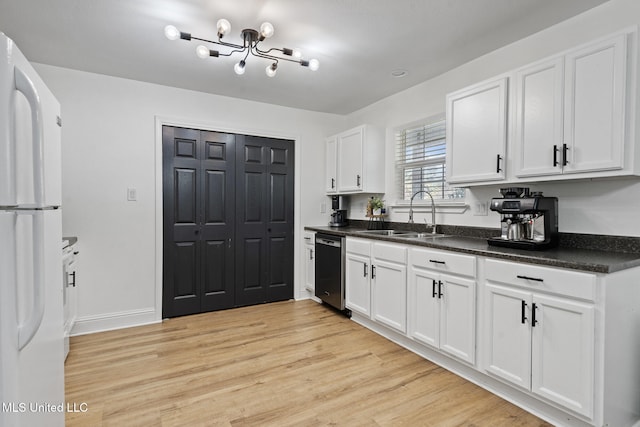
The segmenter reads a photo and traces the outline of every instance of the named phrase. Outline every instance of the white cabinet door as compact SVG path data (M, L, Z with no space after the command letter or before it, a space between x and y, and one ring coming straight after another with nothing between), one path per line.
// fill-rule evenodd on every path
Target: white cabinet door
M337 135L326 139L325 143L326 155L326 160L325 167L326 165L325 178L326 180L325 185L325 189L327 193L337 193L337 169L338 165L337 150Z
M370 257L347 252L346 255L346 278L345 301L346 307L365 316L370 317L371 313L370 306L371 295L370 280Z
M408 287L409 291L409 337L431 346L472 364L475 362L475 333L476 329L475 312L475 281L439 273L413 265L409 269Z
M505 178L505 155L507 139L507 89L508 79L505 77L482 83L460 91L447 95L447 144L446 151L447 159L446 163L447 181L451 183L458 183L501 180Z
M515 138L515 175L519 177L558 174L562 172L563 119L564 77L564 57L558 57L553 59L532 65L518 71L515 78L516 101Z
M409 296L408 298L409 336L423 343L431 346L439 349L440 302L438 296L438 278L439 274L429 270L412 266L409 269L408 288Z
M364 139L364 127L359 127L350 131L343 133L338 136L338 146L337 150L338 156L338 172L337 176L338 186L338 192L352 192L362 190L363 174L363 161Z
M305 288L313 294L315 289L315 232L305 231L304 234L304 259L303 259L305 271L305 277L304 282Z
M530 390L531 376L531 342L530 323L531 293L501 286L487 284L485 288L484 309L485 329L484 344L484 356L483 368L488 372L514 384L526 390Z
M406 333L406 320L407 312L406 308L407 298L407 271L406 264L402 264L378 259L373 259L372 264L371 276L372 282L372 313L373 319L386 325L402 333Z
M594 309L592 304L581 303L555 297L534 294L532 312L532 392L545 397L589 418L593 418L594 386Z
M440 302L441 306L440 327L440 349L467 362L473 364L475 360L475 281L447 275L441 275L441 291Z
M566 54L566 75L565 79L566 93L564 130L565 142L568 148L567 157L568 164L564 168L564 172L581 172L623 168L625 108L627 39L625 33L609 39Z

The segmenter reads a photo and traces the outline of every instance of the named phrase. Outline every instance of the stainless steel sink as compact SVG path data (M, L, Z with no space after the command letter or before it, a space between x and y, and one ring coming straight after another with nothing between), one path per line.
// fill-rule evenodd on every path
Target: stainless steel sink
M443 234L439 233L433 234L429 232L425 232L417 233L415 232L410 234L397 236L397 237L402 238L412 239L429 240L436 238L449 237L450 235Z
M416 236L420 233L410 231L402 230L363 230L361 231L357 231L357 233L368 235L384 236L405 237L412 236Z

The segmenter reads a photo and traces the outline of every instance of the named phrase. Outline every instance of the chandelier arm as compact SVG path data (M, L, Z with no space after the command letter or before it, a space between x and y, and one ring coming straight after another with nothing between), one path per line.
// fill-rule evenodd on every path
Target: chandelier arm
M192 36L191 39L194 40L202 41L203 42L215 44L236 49L244 50L246 48L245 46L228 43L220 41L216 41L205 39L200 38Z
M246 49L242 49L238 48L230 51L226 53L219 53L219 56L223 56L228 57L233 55L235 53L242 52Z
M252 49L251 53L255 56L276 61L276 62L281 60L290 62L294 62L299 64L302 63L298 60L296 60L284 57L279 57L272 55L271 56L268 52L272 50L279 50L281 49L273 48L268 51L262 51L256 48Z

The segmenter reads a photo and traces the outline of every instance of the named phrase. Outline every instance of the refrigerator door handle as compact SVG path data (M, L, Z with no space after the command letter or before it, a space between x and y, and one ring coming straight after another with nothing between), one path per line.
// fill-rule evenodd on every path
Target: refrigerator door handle
M16 66L14 69L16 90L24 94L31 108L33 148L33 170L35 203L38 208L44 206L44 155L43 134L42 111L41 102L36 87L28 76Z
M45 308L45 283L44 270L45 266L44 261L44 211L31 211L27 213L33 217L33 259L34 281L34 288L32 304L30 315L23 324L18 326L18 349L21 350L28 344L37 332L42 322Z

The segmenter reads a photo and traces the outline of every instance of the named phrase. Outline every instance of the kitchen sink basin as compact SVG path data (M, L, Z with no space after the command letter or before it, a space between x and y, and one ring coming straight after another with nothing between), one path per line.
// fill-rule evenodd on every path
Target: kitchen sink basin
M367 235L386 236L395 236L399 237L403 236L416 236L420 233L410 231L400 230L364 230L356 232L358 233Z
M415 239L427 241L437 238L448 237L451 235L449 235L439 233L433 234L429 232L423 232L419 233L415 232L410 233L412 234L400 235L398 235L397 238Z

